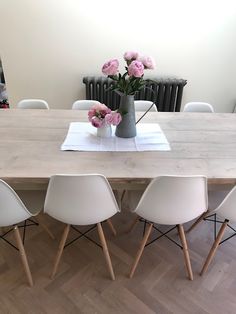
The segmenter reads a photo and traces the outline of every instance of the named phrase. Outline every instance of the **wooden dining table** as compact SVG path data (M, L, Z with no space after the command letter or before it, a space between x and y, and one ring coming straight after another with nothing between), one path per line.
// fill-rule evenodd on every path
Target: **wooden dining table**
M45 110L1 109L0 114L0 178L17 188L28 189L41 189L47 186L49 178L55 174L66 174L99 173L105 175L114 188L121 186L127 189L134 189L148 184L152 178L164 175L203 175L207 176L209 183L224 184L235 184L236 180L236 114L228 113L213 113L151 112L147 113L140 123L158 123L166 136L171 148L169 151L121 152L61 151L60 148L67 134L70 122L87 122L87 112L76 110ZM136 113L138 117L143 113Z

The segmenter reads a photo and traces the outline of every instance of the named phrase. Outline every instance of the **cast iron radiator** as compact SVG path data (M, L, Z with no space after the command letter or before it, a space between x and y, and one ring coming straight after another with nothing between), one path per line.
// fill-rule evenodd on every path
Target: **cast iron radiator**
M144 89L140 91L135 94L135 100L148 100L153 101L156 103L158 111L162 111L166 112L171 111L180 111L181 104L183 91L184 86L187 84L187 81L183 79L171 78L152 78L153 82L148 82ZM111 79L104 77L99 77L89 76L83 78L83 82L86 86L86 99L98 100L100 102L105 104L113 110L117 109L119 107L120 97L117 93L113 91L107 90L112 84L113 81Z

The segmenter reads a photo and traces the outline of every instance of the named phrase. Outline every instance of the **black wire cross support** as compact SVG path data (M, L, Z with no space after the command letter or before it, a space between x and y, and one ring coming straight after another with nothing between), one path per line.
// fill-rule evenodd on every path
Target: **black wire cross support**
M147 246L152 243L164 236L172 242L182 249L184 248L179 244L179 243L168 236L167 235L168 233L177 228L177 226L175 226L164 232L163 232L159 229L153 225L153 228L159 232L160 234L161 232L161 235L157 237L153 240L147 244L145 245Z
M145 245L145 247L153 243L164 236L165 237L176 245L182 249L183 249L182 245L181 245L176 241L172 239L172 238L167 235L169 233L176 228L177 228L177 225L176 225L172 227L168 230L163 232L153 224L153 228L160 233L162 234L158 236ZM142 218L141 218L138 220L144 223L143 236L144 236L146 228L146 224L149 223L148 221Z
M216 240L217 227L217 223L222 224L225 222L221 220L219 220L217 219L217 215L215 213L210 215L203 219L206 221L214 222L214 240ZM231 238L235 236L236 236L236 229L235 229L231 226L228 224L227 223L227 227L234 231L234 233L223 240L219 243L219 245L225 242ZM211 217L214 217L212 220Z
M19 225L18 228L23 228L23 237L22 241L24 245L25 242L26 230L27 227L32 226L36 226L40 225L31 218L30 218L26 220L25 220L23 224L24 225Z
M23 233L22 240L23 244L25 243L26 229L27 227L32 226L38 226L39 224L32 219L28 219L24 221L22 225L18 225L18 229L23 228ZM5 238L6 236L14 230L14 227L3 233L5 234L0 235L0 239L4 240L4 241L18 251L20 250L10 241Z
M214 222L214 240L216 240L217 228L217 222L221 222L219 221L217 221L216 218L216 214L214 214L216 213L212 214L204 218L203 220L206 221ZM210 218L213 217L213 219Z
M11 228L11 229L4 233L5 234L0 235L0 239L4 240L4 241L18 251L20 250L13 244L8 240L4 237L15 229L13 228Z
M84 232L82 232L75 227L76 226L71 225L71 228L76 231L76 232L80 234L80 235L75 238L66 244L65 244L64 248L68 247L68 246L76 241L81 238L84 237L99 247L102 248L102 246L98 243L89 237L88 238L87 233L91 232L93 230L98 226L96 224L94 225L86 231Z

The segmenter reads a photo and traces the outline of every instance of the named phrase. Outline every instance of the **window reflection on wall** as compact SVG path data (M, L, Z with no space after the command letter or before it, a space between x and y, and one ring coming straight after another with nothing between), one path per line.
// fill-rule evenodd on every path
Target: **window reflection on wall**
M8 98L6 88L5 78L4 76L2 64L1 59L0 60L0 109L5 108L9 108Z

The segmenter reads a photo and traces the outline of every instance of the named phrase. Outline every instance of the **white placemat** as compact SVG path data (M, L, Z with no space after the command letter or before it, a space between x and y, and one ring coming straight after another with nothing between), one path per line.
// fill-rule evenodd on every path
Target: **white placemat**
M61 150L86 151L154 151L170 151L170 146L163 132L158 124L145 123L141 123L137 124L137 137L125 139L114 136L115 130L115 126L112 130L112 136L108 138L101 138L96 136L97 129L89 123L81 122L71 122L70 126L65 140L61 147Z

